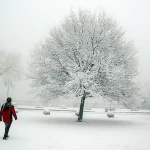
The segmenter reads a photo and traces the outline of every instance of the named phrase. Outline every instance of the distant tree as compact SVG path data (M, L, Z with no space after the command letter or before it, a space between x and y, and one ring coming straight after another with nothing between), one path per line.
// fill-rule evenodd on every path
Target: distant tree
M59 27L55 27L49 31L49 37L45 39L45 41L36 46L32 55L32 61L29 68L30 72L30 76L32 79L32 85L38 95L43 99L48 99L56 97L69 93L73 93L77 96L81 96L81 101L79 114L78 121L82 121L84 103L86 98L95 94L93 93L98 93L102 96L112 100L121 101L125 104L131 100L134 89L134 83L133 79L137 74L137 64L135 56L136 52L131 42L126 42L124 38L124 33L115 21L104 13L98 14L93 14L88 11L80 10L77 14L73 12L67 17L65 19L63 23L61 23Z
M150 87L148 83L147 84L141 87L141 89L140 93L141 97L140 96L141 100L140 103L141 101L141 103L139 107L139 108L146 109L150 109L150 94L149 90L150 92Z
M6 54L4 52L0 51L0 76L2 76L9 68L9 66L6 66L4 62L5 58L6 58Z
M14 53L11 53L7 54L3 52L0 52L1 56L0 54L0 76L2 77L4 84L7 88L6 96L8 97L10 93L8 92L10 92L10 88L13 87L15 81L19 79L20 79L21 75L21 61L20 56Z

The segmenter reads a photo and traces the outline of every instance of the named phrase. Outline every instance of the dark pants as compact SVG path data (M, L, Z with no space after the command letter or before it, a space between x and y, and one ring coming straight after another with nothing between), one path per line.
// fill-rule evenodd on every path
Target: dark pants
M8 123L5 123L5 130L4 137L5 139L8 135L10 127L12 123L12 122Z

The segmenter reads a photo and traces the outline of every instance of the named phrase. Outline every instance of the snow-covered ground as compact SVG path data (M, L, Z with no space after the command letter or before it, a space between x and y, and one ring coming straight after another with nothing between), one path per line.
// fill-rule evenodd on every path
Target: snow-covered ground
M3 140L0 140L0 150L150 150L150 115L131 115L115 114L115 118L107 118L106 114L94 114L90 112L84 113L84 120L82 123L76 122L77 116L75 116L74 112L59 112L55 111L51 112L51 115L45 115L40 111L30 111L20 110L18 114L18 120L13 122L12 127L10 131L10 137L7 141ZM0 121L0 131L1 139L3 135L4 124Z

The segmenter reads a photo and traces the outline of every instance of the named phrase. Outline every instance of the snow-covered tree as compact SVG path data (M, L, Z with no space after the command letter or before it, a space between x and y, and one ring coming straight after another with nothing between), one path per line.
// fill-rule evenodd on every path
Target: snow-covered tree
M0 51L0 76L2 76L9 68L9 66L6 66L4 62L6 55L3 51Z
M141 86L140 91L140 103L139 108L146 109L150 109L150 89L149 82L145 83L147 84Z
M14 53L11 53L7 54L3 52L0 52L1 53L0 58L0 75L3 79L4 85L6 86L7 90L6 96L8 97L9 96L10 88L13 87L15 80L16 82L19 78L20 80L21 74L21 69L22 71L21 64L21 60L19 55Z
M77 96L81 96L81 102L79 115L77 120L82 121L84 101L87 97L95 94L93 93L98 93L102 96L108 97L113 100L120 101L123 103L127 103L130 99L134 91L134 83L133 79L137 74L137 64L135 56L136 52L131 42L126 42L123 31L113 19L105 14L106 13L94 14L85 10L79 10L78 14L73 12L67 17L64 20L58 27L51 29L49 33L49 37L45 39L45 41L36 46L32 55L32 61L30 65L30 76L33 80L32 81L32 85L38 95L43 99L49 100L49 99L63 95L69 93L73 93Z

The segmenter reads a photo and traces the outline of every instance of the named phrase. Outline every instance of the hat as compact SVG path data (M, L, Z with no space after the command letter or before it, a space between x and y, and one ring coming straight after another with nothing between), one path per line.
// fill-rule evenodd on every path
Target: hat
M9 96L7 99L7 102L11 102L12 100Z

